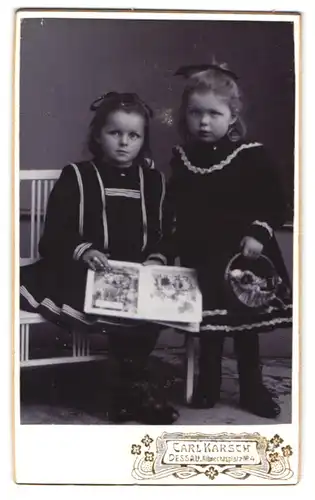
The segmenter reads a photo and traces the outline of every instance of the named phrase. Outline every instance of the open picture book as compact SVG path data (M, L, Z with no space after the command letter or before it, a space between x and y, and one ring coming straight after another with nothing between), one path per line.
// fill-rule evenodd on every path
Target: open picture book
M85 313L157 322L161 324L186 331L198 332L202 317L202 296L198 286L196 271L188 268L165 266L145 266L141 264L116 261L109 261L110 267L105 271L88 271L84 309Z

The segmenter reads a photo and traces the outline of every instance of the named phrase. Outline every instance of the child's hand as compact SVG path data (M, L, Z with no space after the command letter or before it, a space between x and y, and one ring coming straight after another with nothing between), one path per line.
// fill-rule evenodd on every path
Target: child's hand
M88 264L89 268L93 270L94 271L99 271L107 269L109 266L108 260L105 254L97 250L88 250L83 254L82 259L82 260Z
M144 266L157 265L162 266L160 265L164 265L160 262L162 261L151 259L144 261L143 264Z
M254 238L249 236L247 236L243 238L241 243L242 253L244 256L250 258L255 259L259 258L262 253L263 249L263 244Z

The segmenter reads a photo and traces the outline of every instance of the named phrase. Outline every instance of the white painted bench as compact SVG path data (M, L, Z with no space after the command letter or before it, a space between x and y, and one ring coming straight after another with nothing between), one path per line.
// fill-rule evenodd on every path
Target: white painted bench
M75 331L71 332L72 338L72 356L67 356L36 358L30 359L30 330L32 325L45 323L47 321L43 317L38 314L24 311L20 311L20 364L21 368L59 364L85 362L107 358L105 354L90 354L90 336ZM30 222L30 240L29 257L20 259L20 265L26 265L36 261L39 257L38 248L38 244L43 227L48 198L56 180L59 178L60 170L20 170L20 183L29 183L31 191ZM195 339L188 333L185 340L186 350L187 375L186 380L186 400L189 404L192 396L194 377Z
M34 262L39 258L38 249L38 244L43 227L47 203L49 195L56 181L60 175L60 170L20 170L20 182L29 183L31 191L30 222L30 240L29 257L19 259L22 266ZM72 340L72 356L67 356L36 358L30 359L30 329L32 325L37 324L45 323L46 321L40 314L24 311L20 311L20 367L29 367L80 362L85 362L103 359L107 356L100 354L90 354L90 337L75 331L71 332Z

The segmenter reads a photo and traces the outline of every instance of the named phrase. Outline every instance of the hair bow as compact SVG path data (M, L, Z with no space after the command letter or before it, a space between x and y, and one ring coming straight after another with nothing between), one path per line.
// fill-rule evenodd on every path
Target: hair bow
M238 76L232 71L226 68L225 65L213 64L201 64L197 65L194 65L182 66L173 74L176 76L184 76L185 78L189 78L194 75L205 71L210 69L214 69L220 71L225 74L229 76L234 80L238 80Z
M100 96L91 103L90 108L91 111L95 111L106 101L111 102L109 101L115 102L121 106L133 104L139 104L146 112L151 119L153 116L153 112L151 108L141 99L139 97L136 93L126 93L110 92Z

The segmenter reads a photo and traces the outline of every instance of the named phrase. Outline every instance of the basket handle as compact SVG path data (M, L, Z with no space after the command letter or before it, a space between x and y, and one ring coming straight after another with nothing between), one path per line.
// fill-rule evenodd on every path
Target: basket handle
M227 265L226 270L225 268L225 273L224 278L226 279L228 278L228 274L232 265L234 261L242 255L241 253L237 253L234 257L231 258Z
M238 253L232 257L227 265L224 276L225 280L229 279L228 278L228 274L232 265L235 260L242 256L242 254L240 253ZM275 273L276 273L276 271L273 262L266 256L267 255L261 254L259 258L263 258L268 262ZM246 258L245 255L244 258Z

